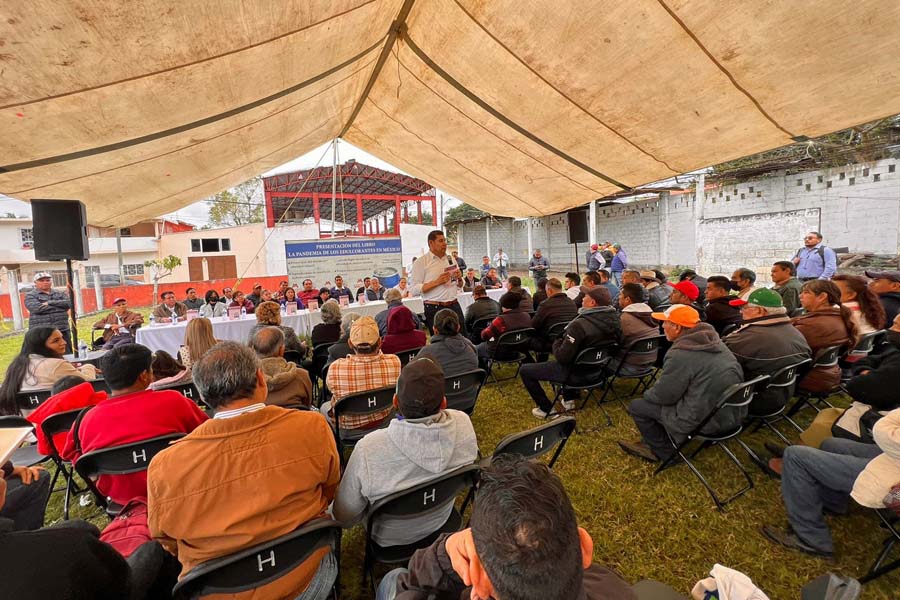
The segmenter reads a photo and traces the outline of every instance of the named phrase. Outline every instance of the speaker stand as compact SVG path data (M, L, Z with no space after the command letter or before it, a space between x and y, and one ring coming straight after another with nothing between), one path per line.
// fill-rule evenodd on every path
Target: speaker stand
M78 339L77 324L76 301L76 291L74 288L74 278L72 264L72 259L66 258L66 265L68 284L67 286L69 291L71 309L70 316L71 323L70 334L72 345L72 353L77 356L78 352Z
M578 243L574 241L575 251L575 261L576 267L575 272L580 274L579 255L578 247Z

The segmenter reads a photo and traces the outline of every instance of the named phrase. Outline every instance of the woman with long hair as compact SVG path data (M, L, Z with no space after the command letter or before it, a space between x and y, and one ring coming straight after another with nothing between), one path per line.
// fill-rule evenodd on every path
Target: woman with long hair
M298 310L307 308L301 299L297 297L296 291L292 288L288 286L285 291L280 303L282 306L286 306L292 304L296 306Z
M852 350L858 339L858 331L850 309L841 304L841 292L837 284L827 280L815 280L804 283L800 293L800 303L807 313L792 320L795 327L803 334L813 353L814 360L827 348L835 346L845 346ZM841 373L839 365L829 367L814 367L800 383L799 390L809 392L827 392L839 386Z
M66 376L75 375L87 380L96 379L97 371L93 365L85 365L77 368L63 358L66 347L66 340L58 329L51 327L33 327L25 335L21 349L8 368L0 390L0 414L7 415L20 414L16 401L16 395L21 391L50 388L56 382Z
M150 386L150 389L155 390L163 389L192 382L192 374L191 369L186 367L180 363L168 353L162 350L157 350L153 355L151 365L151 369L153 376L153 382Z
M842 305L850 309L860 335L871 333L882 330L885 326L886 315L883 306L875 293L869 288L867 279L857 276L841 274L833 276L832 281L840 288Z
M302 355L306 355L306 344L299 339L293 328L282 325L280 310L280 305L273 301L267 301L259 304L256 308L255 315L257 320L257 324L253 326L247 338L251 340L258 330L267 327L272 326L279 327L284 334L285 340L285 350L297 352Z
M180 348L177 359L184 366L190 368L193 362L198 360L211 348L219 342L214 337L212 325L209 319L205 318L195 318L188 323L186 329L184 343Z
M200 316L206 318L221 317L226 315L226 304L222 302L218 293L216 290L208 290L205 294L204 298L205 302L200 308Z

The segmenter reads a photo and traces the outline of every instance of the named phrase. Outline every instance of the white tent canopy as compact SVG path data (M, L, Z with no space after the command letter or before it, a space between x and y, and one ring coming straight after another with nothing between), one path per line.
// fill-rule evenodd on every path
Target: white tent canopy
M552 214L609 193L900 112L900 3L871 0L822 3L816 0L722 2L715 0L547 1L535 0L147 0L137 3L117 1L31 0L5 3L0 26L0 192L19 198L73 198L85 201L92 224L123 225L180 208L283 163L337 136L496 216Z

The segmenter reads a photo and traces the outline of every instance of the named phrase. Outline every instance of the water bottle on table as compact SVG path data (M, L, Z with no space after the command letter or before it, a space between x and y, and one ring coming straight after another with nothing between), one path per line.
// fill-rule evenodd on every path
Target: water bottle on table
M153 314L152 313L149 317L149 325L150 327L154 327L155 325L155 318Z
M80 340L78 348L78 358L87 358L88 354L88 345L84 340Z
M242 307L241 310L241 320L245 319L247 314L247 312L246 307Z

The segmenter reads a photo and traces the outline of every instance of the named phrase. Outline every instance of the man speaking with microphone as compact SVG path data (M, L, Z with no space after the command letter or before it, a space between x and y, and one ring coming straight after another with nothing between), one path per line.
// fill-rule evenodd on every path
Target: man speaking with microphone
M463 335L465 335L465 319L457 296L463 284L463 276L454 258L446 253L447 243L444 234L441 230L432 230L427 237L429 252L417 260L413 265L410 280L411 294L423 296L426 324L428 331L432 331L434 316L440 310L446 308L454 311L459 316Z

